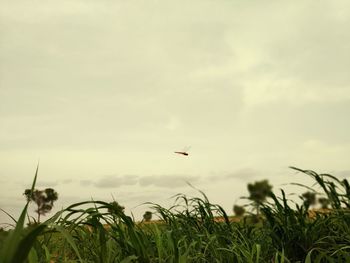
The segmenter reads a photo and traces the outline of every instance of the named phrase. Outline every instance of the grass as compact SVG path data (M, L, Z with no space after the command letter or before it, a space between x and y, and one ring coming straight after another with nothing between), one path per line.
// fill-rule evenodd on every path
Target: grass
M108 202L98 201L88 201L74 204L59 212L43 223L25 227L25 219L27 212L28 202L24 207L14 229L0 233L0 262L6 263L37 262L99 262L103 263L116 262L150 262L246 262L250 263L267 262L350 262L350 188L347 180L340 180L330 174L318 174L313 171L290 167L313 178L316 184L317 190L322 192L330 201L331 209L329 213L316 212L312 219L306 206L291 203L282 189L278 196L275 192L270 195L270 202L261 203L261 214L256 222L256 218L247 216L237 222L232 221L221 206L211 203L202 191L199 197L190 198L181 194L174 197L174 205L168 209L156 204L149 204L163 223L138 223ZM37 167L32 187L34 189L38 173Z

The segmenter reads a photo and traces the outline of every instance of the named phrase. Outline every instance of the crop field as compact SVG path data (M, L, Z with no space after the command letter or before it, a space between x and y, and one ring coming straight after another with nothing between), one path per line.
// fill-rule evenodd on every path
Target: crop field
M174 197L174 207L165 208L156 204L150 204L153 209L152 213L158 216L160 220L148 222L136 222L130 217L124 214L123 210L107 202L99 201L89 201L73 204L44 222L25 226L28 203L24 207L14 229L0 232L0 259L1 263L40 262L99 262L103 263L116 262L126 263L131 262L149 263L154 262L174 262L178 263L187 262L255 262L350 262L350 185L346 179L341 180L329 174L319 174L313 171L291 168L313 178L315 183L311 189L329 200L329 210L314 210L310 213L308 204L297 204L287 199L284 191L269 193L268 201L257 204L259 210L257 214L252 213L238 219L229 217L222 207L211 203L202 191L199 197L190 198L181 194ZM37 176L36 172L32 188L34 189Z

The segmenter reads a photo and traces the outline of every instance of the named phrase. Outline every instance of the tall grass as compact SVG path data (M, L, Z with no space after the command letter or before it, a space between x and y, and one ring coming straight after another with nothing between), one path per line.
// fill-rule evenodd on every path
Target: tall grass
M101 201L89 201L73 204L41 224L25 227L25 219L28 203L24 207L20 217L16 222L16 226L2 241L0 253L0 262L8 263L35 262L99 262L103 263L116 262L165 262L276 262L350 262L350 188L347 180L340 180L329 174L318 174L312 171L292 167L292 169L312 177L323 194L330 199L332 209L325 213L318 212L312 219L306 206L291 203L282 189L280 195L270 194L270 203L261 203L261 215L258 223L246 216L241 222L232 222L222 207L209 201L206 195L200 191L200 197L190 197L180 194L174 197L174 205L168 209L156 204L148 203L160 220L149 223L138 223L110 203ZM34 189L38 174L38 167L31 187Z
M285 255L293 262L299 261L316 262L350 262L350 251L349 247L350 241L350 213L349 206L350 202L349 187L349 183L345 178L342 182L332 175L326 174L318 174L313 171L290 167L295 170L311 176L324 194L329 198L332 209L328 214L323 211L316 212L316 218L311 218L306 206L296 204L294 209L291 207L286 197L285 193L282 189L280 199L272 192L270 198L274 201L270 204L263 204L262 211L266 219L263 223L266 233L272 240L272 245L274 249L279 251L283 250Z

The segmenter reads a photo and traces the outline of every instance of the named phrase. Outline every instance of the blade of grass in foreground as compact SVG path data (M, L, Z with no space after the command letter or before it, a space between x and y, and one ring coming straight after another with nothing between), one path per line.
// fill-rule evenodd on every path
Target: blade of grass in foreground
M80 261L80 262L84 262L83 261L80 254L78 249L72 236L69 234L67 230L66 230L62 227L58 225L54 226L54 227L57 231L61 233L62 236L66 239L73 249Z
M15 254L16 256L16 252L20 250L19 246L24 229L23 228L25 217L27 211L28 203L27 203L24 208L17 223L15 228L4 241L4 245L0 253L0 259L1 257L3 263L10 263L15 262L14 259Z
M8 216L16 223L17 223L17 220L10 214L1 208L0 209L0 210ZM9 225L11 225L10 223Z
M43 231L46 226L40 225L37 226L29 232L25 233L26 231L24 228L25 219L27 212L29 202L28 200L16 224L15 228L4 241L4 245L0 253L0 257L3 263L18 263L23 262L26 258L37 236ZM31 189L32 193L33 192L37 179L39 165L38 163L36 170L34 178ZM25 248L22 246L25 245Z

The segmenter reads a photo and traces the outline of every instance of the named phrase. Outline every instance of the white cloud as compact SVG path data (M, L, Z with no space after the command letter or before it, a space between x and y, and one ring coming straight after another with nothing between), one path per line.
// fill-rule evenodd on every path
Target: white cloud
M138 176L133 175L115 176L111 176L113 175L109 176L106 176L98 180L94 183L94 186L100 188L117 188L136 184L138 180Z
M142 186L153 186L169 188L183 187L187 185L187 182L192 183L193 183L199 180L198 176L197 178L193 176L175 175L152 175L150 176L145 176L141 177L139 182L141 187Z

